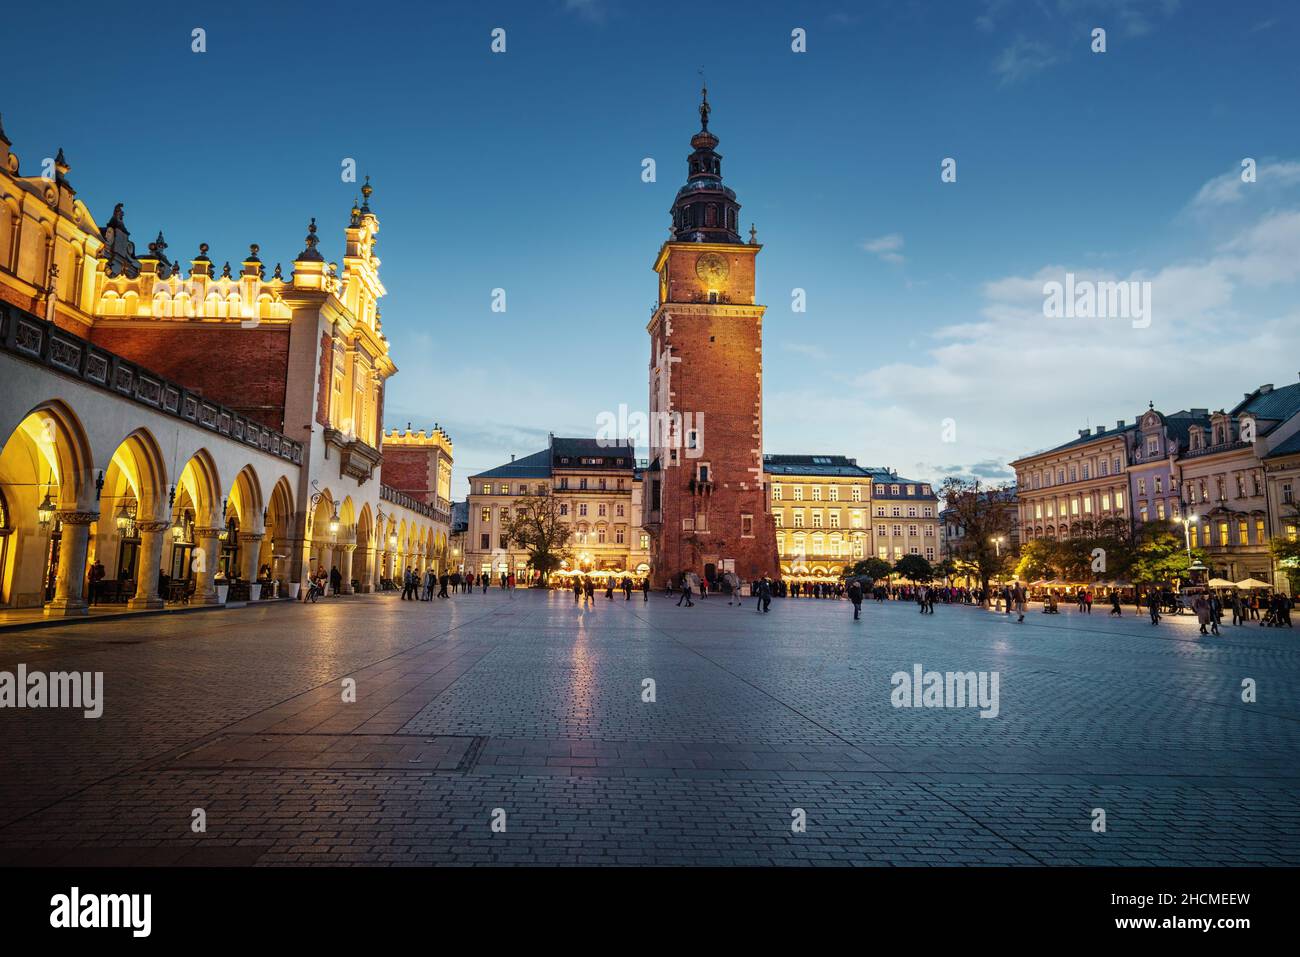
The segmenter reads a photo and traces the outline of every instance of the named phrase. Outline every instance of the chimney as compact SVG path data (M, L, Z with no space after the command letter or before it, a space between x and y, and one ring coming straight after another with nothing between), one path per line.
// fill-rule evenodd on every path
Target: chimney
M1095 429L1095 435L1102 435L1105 431L1105 427L1099 424Z
M511 453L511 463L515 462L516 457L515 453Z
M1119 419L1116 424L1116 428L1122 430L1125 426L1125 420Z
M1258 390L1259 394L1263 395L1271 393L1274 387L1272 383L1266 384L1260 386Z
M1203 417L1208 416L1208 408L1194 408L1190 411L1194 416Z
M1086 438L1091 434L1087 428L1078 430L1078 434L1080 438Z

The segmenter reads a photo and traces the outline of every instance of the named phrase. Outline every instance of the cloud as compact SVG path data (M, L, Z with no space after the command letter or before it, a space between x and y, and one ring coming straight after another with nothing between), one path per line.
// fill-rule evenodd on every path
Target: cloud
M906 260L900 252L905 242L901 234L893 233L863 243L862 248L866 251L874 254L883 261L892 265L902 265Z
M885 355L888 360L849 379L768 397L769 406L819 409L812 431L806 421L775 440L824 445L831 438L864 460L886 454L899 469L936 482L948 471L998 482L1006 478L1005 464L1034 450L1068 441L1081 428L1131 419L1152 399L1158 408L1221 407L1264 381L1292 373L1284 358L1300 349L1300 307L1294 294L1300 281L1300 201L1259 210L1239 223L1220 222L1214 234L1187 235L1191 251L1148 262L1131 262L1127 269L1103 268L1084 254L1078 262L1047 263L1030 271L992 278L980 285L971 315L955 315L912 349ZM1152 324L1143 330L1122 319L1048 319L1043 314L1044 282L1062 279L1067 271L1084 281L1137 280L1151 283ZM956 442L944 442L944 420L956 421ZM815 432L822 421L836 425L824 435Z
M999 78L1002 85L1010 85L1035 74L1055 63L1058 58L1045 43L1019 37L996 57L993 64L993 71Z
M565 12L575 14L580 18L595 23L602 23L607 19L609 11L604 0L564 0L563 5Z
M1240 167L1212 178L1200 188L1190 205L1193 210L1217 209L1228 204L1240 203L1251 194L1274 194L1278 191L1300 184L1300 161L1267 161L1256 165L1256 183L1243 183L1241 176L1243 171Z

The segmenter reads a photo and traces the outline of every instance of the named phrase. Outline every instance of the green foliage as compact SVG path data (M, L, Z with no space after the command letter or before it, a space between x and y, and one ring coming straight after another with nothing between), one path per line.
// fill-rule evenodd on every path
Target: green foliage
M899 559L894 566L894 572L905 579L916 582L930 582L934 576L934 571L930 562L920 555L914 554L908 554Z
M869 577L873 581L887 579L894 569L888 561L875 557L871 557L857 562L850 568L846 568L844 577L857 576Z

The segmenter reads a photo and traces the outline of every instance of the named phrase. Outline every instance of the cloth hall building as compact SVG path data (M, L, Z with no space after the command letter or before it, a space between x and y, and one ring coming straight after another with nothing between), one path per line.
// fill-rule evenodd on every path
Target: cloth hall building
M24 175L18 155L0 126L0 415L0 607L44 609L47 615L83 615L90 597L151 609L169 599L204 603L295 594L311 570L338 568L342 592L371 590L406 568L444 568L449 534L452 443L442 430L383 433L385 384L397 370L381 325L379 302L384 294L375 247L380 222L370 207L371 186L343 220L341 265L325 261L313 218L302 250L286 266L268 270L255 243L237 263L217 267L205 243L186 264L172 257L162 233L142 251L131 237L122 203L97 221L70 181L71 167L60 149L50 176Z

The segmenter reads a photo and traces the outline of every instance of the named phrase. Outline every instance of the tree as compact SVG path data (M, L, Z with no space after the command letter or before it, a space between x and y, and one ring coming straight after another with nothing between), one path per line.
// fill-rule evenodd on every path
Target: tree
M526 549L529 553L529 566L540 574L543 586L547 582L550 573L558 569L572 554L568 544L571 532L568 523L561 521L557 501L548 494L519 497L512 502L511 516L504 528L508 543L513 547Z
M930 582L934 576L934 571L930 562L918 554L906 554L894 564L894 573L914 582Z
M887 579L893 570L893 568L888 561L874 556L857 562L845 573L845 577L854 576L869 577L873 582L882 579Z
M1061 565L1058 544L1055 539L1037 538L1024 543L1021 548L1019 559L1015 567L1015 575L1022 580L1027 581L1058 577Z
M1293 595L1300 591L1300 542L1283 536L1276 536L1271 541L1271 552L1290 581L1290 590Z
M1188 576L1189 564L1184 536L1166 524L1153 522L1141 525L1133 545L1133 557L1128 569L1128 576L1134 584L1155 584L1169 581L1175 578L1184 579ZM1202 552L1193 549L1192 558L1199 562L1202 558Z
M963 529L963 535L954 541L955 558L971 566L981 582L986 603L990 578L1003 570L1005 560L1011 559L1009 549L1001 548L998 539L1005 541L1011 528L1013 510L1007 506L1014 495L1014 486L984 487L979 479L966 480L951 476L943 482L940 490L950 522Z
M958 567L956 563L950 559L945 558L933 566L934 577L943 579L946 581L958 574Z

